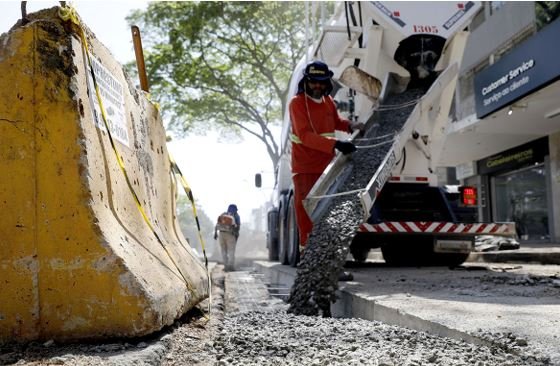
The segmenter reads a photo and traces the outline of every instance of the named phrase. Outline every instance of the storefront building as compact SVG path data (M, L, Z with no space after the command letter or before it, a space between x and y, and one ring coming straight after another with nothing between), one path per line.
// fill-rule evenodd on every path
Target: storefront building
M525 39L521 41L512 35L507 52L498 53L497 48L488 53L483 62L476 63L470 60L471 67L463 71L463 84L458 89L456 101L458 118L450 132L450 141L454 150L460 151L463 156L450 154L448 164L453 162L461 183L478 187L479 197L479 221L514 221L520 242L543 243L560 243L560 61L560 48L555 46L560 36L560 17L536 31L536 25L531 34L526 30L531 28L524 24L516 35L523 34ZM512 3L502 3L500 18L511 20L513 13L527 11ZM534 5L523 3L526 8ZM465 57L469 63L468 52Z
M479 185L485 187L480 190L481 198L487 204L482 207L483 216L490 218L494 221L505 222L515 222L519 240L535 242L550 242L552 229L548 218L552 216L551 195L549 178L550 174L549 170L548 138L544 137L481 160L477 162Z

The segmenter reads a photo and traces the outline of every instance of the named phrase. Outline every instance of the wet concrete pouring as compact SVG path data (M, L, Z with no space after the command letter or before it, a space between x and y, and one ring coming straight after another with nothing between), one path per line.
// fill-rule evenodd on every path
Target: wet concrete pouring
M338 277L341 272L353 237L359 225L363 222L362 209L361 203L357 194L333 197L321 218L315 222L303 255L298 267L298 271L289 300L290 306L288 312L300 315L315 315L330 316L330 304L336 302L336 294ZM381 107L396 106L398 107L375 113L372 121L367 123L368 129L364 138L373 138L377 136L393 135L399 132L416 105L413 103L424 95L425 89L411 89L400 94L390 95ZM341 185L338 192L347 192L365 188L370 180L389 151L391 143L377 148L367 149L360 149L351 155L351 172Z
M213 270L213 298L210 318L205 312L206 304L188 314L173 325L150 337L132 340L114 340L96 344L88 343L60 345L53 341L0 348L0 364L33 365L295 365L477 365L481 366L526 365L559 365L550 356L533 347L533 341L510 333L496 333L487 327L480 330L480 338L488 340L488 345L475 344L374 321L294 315L287 312L288 305L269 293L287 294L281 284L267 284L267 279L249 268L235 272L223 272L221 265ZM393 282L392 286L402 286L401 291L414 293L414 288L422 288L425 292L438 286L452 295L460 291L475 294L511 292L514 287L521 297L558 296L560 289L557 285L558 273L539 276L531 275L511 277L498 271L487 273L469 271L462 282L443 283L439 274L439 282L431 281L437 274L414 280L394 268L375 272L379 277L379 283ZM352 268L358 278L366 273L368 269ZM433 271L444 271L445 267ZM482 292L480 286L486 286Z

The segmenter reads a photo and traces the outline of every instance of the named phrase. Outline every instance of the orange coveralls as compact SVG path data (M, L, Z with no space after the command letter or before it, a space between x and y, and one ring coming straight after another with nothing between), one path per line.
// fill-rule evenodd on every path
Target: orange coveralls
M303 201L334 156L335 130L350 131L350 122L339 115L332 97L326 96L322 98L322 102L318 103L303 93L299 93L291 99L289 107L292 131L291 137L292 145L291 161L294 187L295 191L294 202L295 200L296 219L299 231L300 246L305 246L308 237L312 229L313 224L303 205Z

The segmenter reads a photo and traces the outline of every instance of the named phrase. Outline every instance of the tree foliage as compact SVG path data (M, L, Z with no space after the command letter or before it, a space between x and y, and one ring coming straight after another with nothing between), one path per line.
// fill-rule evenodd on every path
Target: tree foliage
M537 26L539 30L552 22L557 19L560 14L560 2L556 1L535 1Z
M180 136L190 131L199 132L214 128L238 133L243 130L259 139L265 144L274 165L279 157L279 148L269 128L279 122L286 102L290 74L305 52L305 4L301 2L151 2L145 11L136 11L127 18L129 23L138 25L142 33L150 91L160 103L165 117L170 123L168 127Z
M180 195L177 201L177 207L176 212L179 225L184 236L192 247L196 249L201 254L201 244L199 236L198 229L192 208L192 204L185 195ZM208 216L201 207L197 205L196 207L198 220L199 221L201 234L206 248L208 257L217 252L217 246L213 239L214 225L214 221L208 217Z

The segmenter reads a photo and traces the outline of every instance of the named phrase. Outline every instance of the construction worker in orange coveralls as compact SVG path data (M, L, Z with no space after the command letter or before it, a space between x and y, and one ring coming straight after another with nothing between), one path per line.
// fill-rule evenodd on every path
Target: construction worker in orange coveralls
M299 231L300 253L304 250L308 237L312 230L313 224L304 207L303 202L313 186L335 155L335 149L346 155L356 151L355 144L335 139L335 129L351 133L356 128L363 132L364 126L363 122L352 126L350 121L341 117L331 96L329 95L333 88L331 81L333 73L324 62L314 61L306 66L303 76L298 85L298 92L291 100L289 105L292 133L290 137L292 142L292 171L295 194L294 198L295 202L296 219Z

